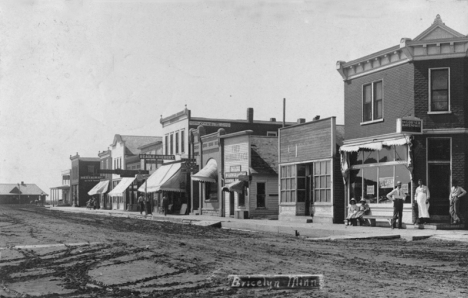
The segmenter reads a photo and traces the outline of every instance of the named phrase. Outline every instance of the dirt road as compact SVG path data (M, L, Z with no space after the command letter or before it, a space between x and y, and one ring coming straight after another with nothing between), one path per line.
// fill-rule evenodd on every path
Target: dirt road
M263 233L254 233L119 217L67 213L34 206L1 205L0 210L0 291L0 297L19 297L25 295L49 297L277 297L468 297L468 247L466 243L426 240L411 242L400 240L335 241L310 242L303 239ZM323 291L260 289L241 290L230 288L227 282L228 274L324 274L325 284ZM24 245L21 249L10 247Z

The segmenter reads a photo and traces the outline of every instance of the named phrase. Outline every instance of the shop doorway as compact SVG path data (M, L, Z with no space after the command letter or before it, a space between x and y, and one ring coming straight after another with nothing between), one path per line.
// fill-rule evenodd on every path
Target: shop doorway
M450 164L428 164L428 184L430 191L430 207L429 211L430 215L443 216L449 216L449 197L451 181L450 182L451 177Z

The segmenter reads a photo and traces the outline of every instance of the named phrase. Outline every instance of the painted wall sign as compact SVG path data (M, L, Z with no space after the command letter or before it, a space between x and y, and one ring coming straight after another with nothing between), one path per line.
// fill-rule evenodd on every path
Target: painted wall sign
M153 159L170 160L175 160L175 155L164 155L146 154L139 154L139 158L142 159Z
M231 288L260 288L283 289L298 289L321 290L324 284L324 279L323 275L228 275L228 281Z
M230 166L230 172L241 172L241 167L242 169L241 165L236 165L234 166Z
M245 171L241 171L239 172L226 172L225 175L225 179L228 178L233 178L235 179L242 175L247 175L247 172Z
M397 133L405 133L422 134L423 130L423 120L415 117L405 117L403 118L398 118L397 121Z
M393 188L394 186L394 178L392 177L383 177L379 178L379 184L380 188Z
M98 180L105 179L105 177L103 176L81 176L80 179L83 180Z
M201 125L206 126L225 127L231 127L231 125L230 123L226 123L208 122L195 121L191 121L190 120L189 125L197 126Z

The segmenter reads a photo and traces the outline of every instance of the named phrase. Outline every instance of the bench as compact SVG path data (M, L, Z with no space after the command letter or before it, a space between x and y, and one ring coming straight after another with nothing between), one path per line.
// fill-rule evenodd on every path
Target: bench
M385 220L389 223L390 227L392 225L392 221L393 217L391 216L385 216L373 215L369 214L371 215L364 215L363 218L365 221L369 221L371 227L372 226L376 226L376 222L378 218L379 219Z

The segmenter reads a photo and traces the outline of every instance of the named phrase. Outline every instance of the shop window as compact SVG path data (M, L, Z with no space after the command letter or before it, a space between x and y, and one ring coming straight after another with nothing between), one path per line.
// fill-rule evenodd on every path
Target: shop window
M378 151L363 151L363 155L364 163L365 164L377 163L378 157Z
M396 184L394 180L394 166L382 166L378 168L379 170L379 176L378 187L379 185L378 194L378 201L374 203L392 203L392 201L387 198L386 195L393 190Z
M406 161L408 157L408 151L407 146L396 146L394 147L395 151L395 161Z
M350 198L354 198L358 203L361 200L362 196L362 169L357 169L355 170L351 170L350 173Z
M205 201L217 201L218 199L218 187L217 183L213 183L205 182Z
M450 138L428 138L428 161L450 161Z
M387 162L394 161L395 157L394 158L395 154L394 149L393 147L383 147L381 151L379 153L379 162ZM400 145L399 147L401 147Z
M430 94L429 98L430 102L430 112L446 112L450 111L450 94L449 89L450 85L449 80L449 68L444 68L440 69L429 69L430 79Z
M265 208L266 206L266 183L262 182L257 182L257 208Z
M363 180L364 185L363 189L364 193L363 195L366 200L370 203L377 203L377 168L373 167L371 168L367 168L363 169L363 176L364 182Z
M164 142L165 147L164 150L165 150L164 152L165 154L169 154L168 149L168 137L166 134L165 139L165 144Z
M172 133L170 136L170 155L173 155L174 153L173 148L174 150L174 136Z
M245 187L242 192L243 193L238 193L238 206L241 207L245 207Z
M395 168L395 186L399 180L402 184L401 190L406 194L405 199L405 203L411 203L411 179L410 174L406 166L407 165L396 165Z
M185 134L183 130L180 133L180 139L181 147L180 145L181 149L180 152L183 153L185 152L185 142L184 138L186 136L184 136Z
M296 179L295 181L296 173L296 166L294 165L289 165L287 166L282 166L281 169L281 202L295 202L296 200L295 196L296 186Z
M306 166L304 165L297 165L297 202L305 202L306 192Z
M330 161L324 161L320 162L314 162L314 202L331 202L331 172L330 165L331 165Z
M365 122L379 120L383 118L383 100L382 81L378 81L367 85L363 85L363 114L362 112L363 117L362 121Z

